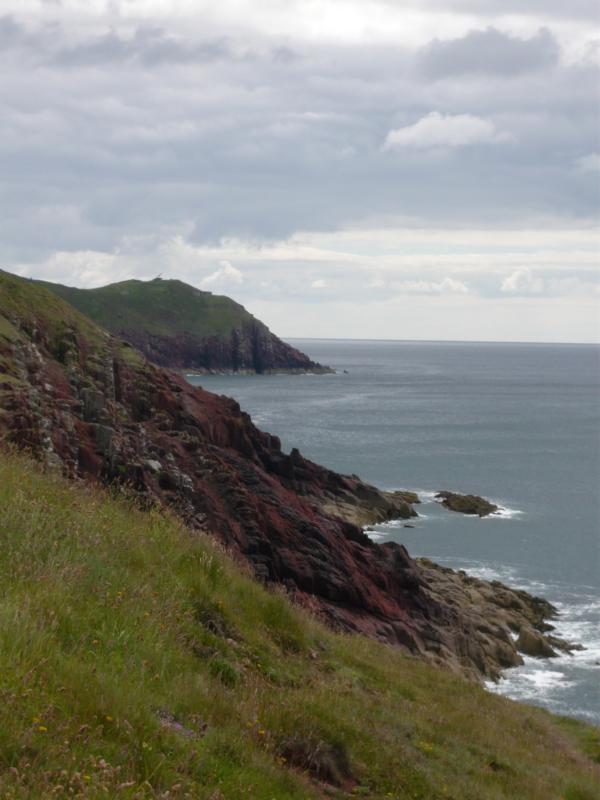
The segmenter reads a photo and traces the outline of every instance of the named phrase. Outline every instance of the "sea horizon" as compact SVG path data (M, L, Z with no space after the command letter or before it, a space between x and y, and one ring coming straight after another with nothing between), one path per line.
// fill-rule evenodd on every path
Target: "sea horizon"
M278 337L285 341L312 341L335 342L369 342L380 343L435 344L472 344L495 345L524 345L555 346L579 346L600 347L600 341L594 342L578 342L510 340L487 340L465 339L404 339L357 337L344 337L290 336L282 335Z

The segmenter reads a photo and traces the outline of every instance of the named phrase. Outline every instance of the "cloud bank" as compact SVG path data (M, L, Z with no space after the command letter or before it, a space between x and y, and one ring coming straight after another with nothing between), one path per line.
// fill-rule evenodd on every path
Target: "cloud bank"
M83 286L128 277L176 276L213 291L230 292L278 326L326 303L377 304L408 294L431 304L469 302L478 310L496 303L543 302L579 296L585 310L577 318L565 299L564 316L581 337L581 318L593 337L594 320L587 304L597 266L595 245L588 235L598 216L597 67L593 55L594 3L533 0L526 8L515 0L433 0L400 4L385 0L322 0L318 3L161 0L47 2L6 0L0 20L0 100L4 112L0 136L0 245L3 267ZM360 316L362 336L381 333L383 322L375 311ZM497 335L506 338L509 314L497 312ZM398 315L390 313L384 335L393 336ZM505 231L524 231L508 248ZM311 320L308 329L316 334L327 327ZM425 231L421 241L411 240L411 232ZM570 241L564 247L557 243L558 233ZM331 305L327 315L342 324Z

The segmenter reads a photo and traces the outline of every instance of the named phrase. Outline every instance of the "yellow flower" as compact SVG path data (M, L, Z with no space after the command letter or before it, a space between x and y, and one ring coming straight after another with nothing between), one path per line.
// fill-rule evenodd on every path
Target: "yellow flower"
M42 733L44 733L48 730L46 726L42 725L41 724L38 728L38 731Z

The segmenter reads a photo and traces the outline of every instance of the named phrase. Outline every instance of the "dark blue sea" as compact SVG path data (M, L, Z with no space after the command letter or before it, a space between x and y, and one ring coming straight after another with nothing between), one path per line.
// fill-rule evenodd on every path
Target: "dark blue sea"
M354 473L383 488L417 489L423 499L415 529L406 529L400 524L379 525L372 535L379 541L391 539L404 543L413 556L423 556L483 578L496 579L545 597L558 606L557 634L584 644L586 650L550 660L527 659L524 666L507 672L505 678L489 690L600 724L600 347L589 345L501 344L362 341L295 340L293 344L338 372L328 376L214 376L190 379L211 391L236 397L258 426L280 436L285 450L297 446L305 456L343 473ZM445 510L433 500L434 492L445 489L483 495L501 506L501 515L485 519L464 517Z

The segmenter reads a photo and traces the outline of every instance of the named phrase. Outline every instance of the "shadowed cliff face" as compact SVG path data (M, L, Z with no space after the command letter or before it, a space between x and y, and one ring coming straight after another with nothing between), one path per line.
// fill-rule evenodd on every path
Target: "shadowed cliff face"
M229 298L202 291L180 281L155 279L147 282L132 280L95 289L86 290L43 282L39 283L69 303L112 334L123 338L137 348L153 363L173 369L185 369L199 372L244 371L261 373L276 372L332 372L329 368L314 362L305 354L281 340L240 305Z
M201 373L222 372L255 372L260 374L277 372L324 373L333 371L314 362L305 354L276 337L262 323L252 321L226 335L201 337L185 332L172 335L155 334L122 326L117 333L142 352L152 363L172 369L188 370Z
M39 287L0 272L0 435L8 442L31 451L69 476L125 485L145 502L170 506L192 526L215 534L227 548L248 562L259 579L283 585L301 603L340 629L365 633L465 674L497 677L501 668L521 663L509 631L541 629L553 609L542 601L528 602L523 594L504 595L501 604L487 583L472 581L466 591L463 577L416 563L399 544L375 545L357 524L416 514L401 497L383 493L354 477L342 476L304 459L297 450L284 454L277 438L257 429L236 402L189 385L180 375L153 366L131 347L116 340Z

